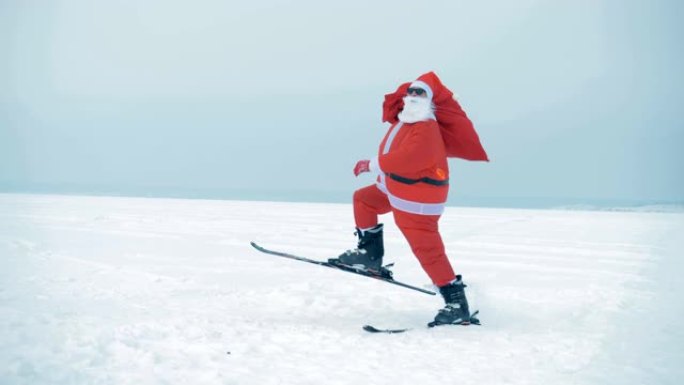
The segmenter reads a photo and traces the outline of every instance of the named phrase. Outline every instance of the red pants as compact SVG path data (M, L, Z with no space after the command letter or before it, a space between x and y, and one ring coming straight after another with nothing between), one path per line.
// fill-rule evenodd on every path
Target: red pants
M418 259L422 267L434 284L441 287L447 284L455 279L455 274L445 253L445 249L438 228L439 215L421 215L408 213L392 208L386 195L375 186L371 185L355 191L353 201L356 226L361 229L371 228L378 224L378 215L388 213L392 210L395 222L407 240L414 254Z

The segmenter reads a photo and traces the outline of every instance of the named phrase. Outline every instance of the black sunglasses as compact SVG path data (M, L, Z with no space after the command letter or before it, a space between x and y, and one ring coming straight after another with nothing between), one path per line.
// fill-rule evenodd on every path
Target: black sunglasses
M414 93L419 96L421 96L425 94L427 92L424 90L425 89L412 87L407 89L407 94L411 95L410 94Z

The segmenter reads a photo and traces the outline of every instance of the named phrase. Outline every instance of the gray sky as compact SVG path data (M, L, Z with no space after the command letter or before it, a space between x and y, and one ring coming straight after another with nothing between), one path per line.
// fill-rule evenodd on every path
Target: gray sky
M387 127L380 121L383 94L431 69L457 94L474 122L492 163L453 161L450 203L507 205L599 201L609 204L631 201L684 201L684 181L682 177L684 129L680 114L684 91L684 54L681 49L683 2L674 1L410 1L354 1L180 1L4 0L0 4L0 191L71 192L332 201L347 201L354 189L372 182L368 176L355 179L350 171L357 159L373 156Z

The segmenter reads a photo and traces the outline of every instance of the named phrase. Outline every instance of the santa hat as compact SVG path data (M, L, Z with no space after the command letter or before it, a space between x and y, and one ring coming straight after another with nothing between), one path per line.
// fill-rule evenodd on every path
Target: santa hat
M434 72L429 72L420 76L413 82L403 84L393 93L385 95L383 106L383 122L397 123L397 116L403 108L403 97L407 95L408 87L417 87L425 90L435 107L435 116L440 128L448 156L477 161L489 161L488 157L480 142L479 137L472 123L453 96L452 92L444 85Z

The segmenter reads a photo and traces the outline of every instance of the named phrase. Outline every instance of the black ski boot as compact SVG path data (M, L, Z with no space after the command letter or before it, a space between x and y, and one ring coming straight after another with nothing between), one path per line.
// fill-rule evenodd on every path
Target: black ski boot
M471 315L469 311L469 307L464 290L467 286L463 283L461 275L456 275L456 281L439 288L440 292L445 300L445 307L439 311L434 320L427 325L430 327L445 325L457 324L461 325L479 324L479 320L474 317L477 312Z
M374 227L363 232L357 228L355 234L359 239L357 248L346 251L336 258L329 259L329 263L333 264L356 265L361 265L368 270L381 271L382 261L384 255L383 234L383 224L379 224Z

